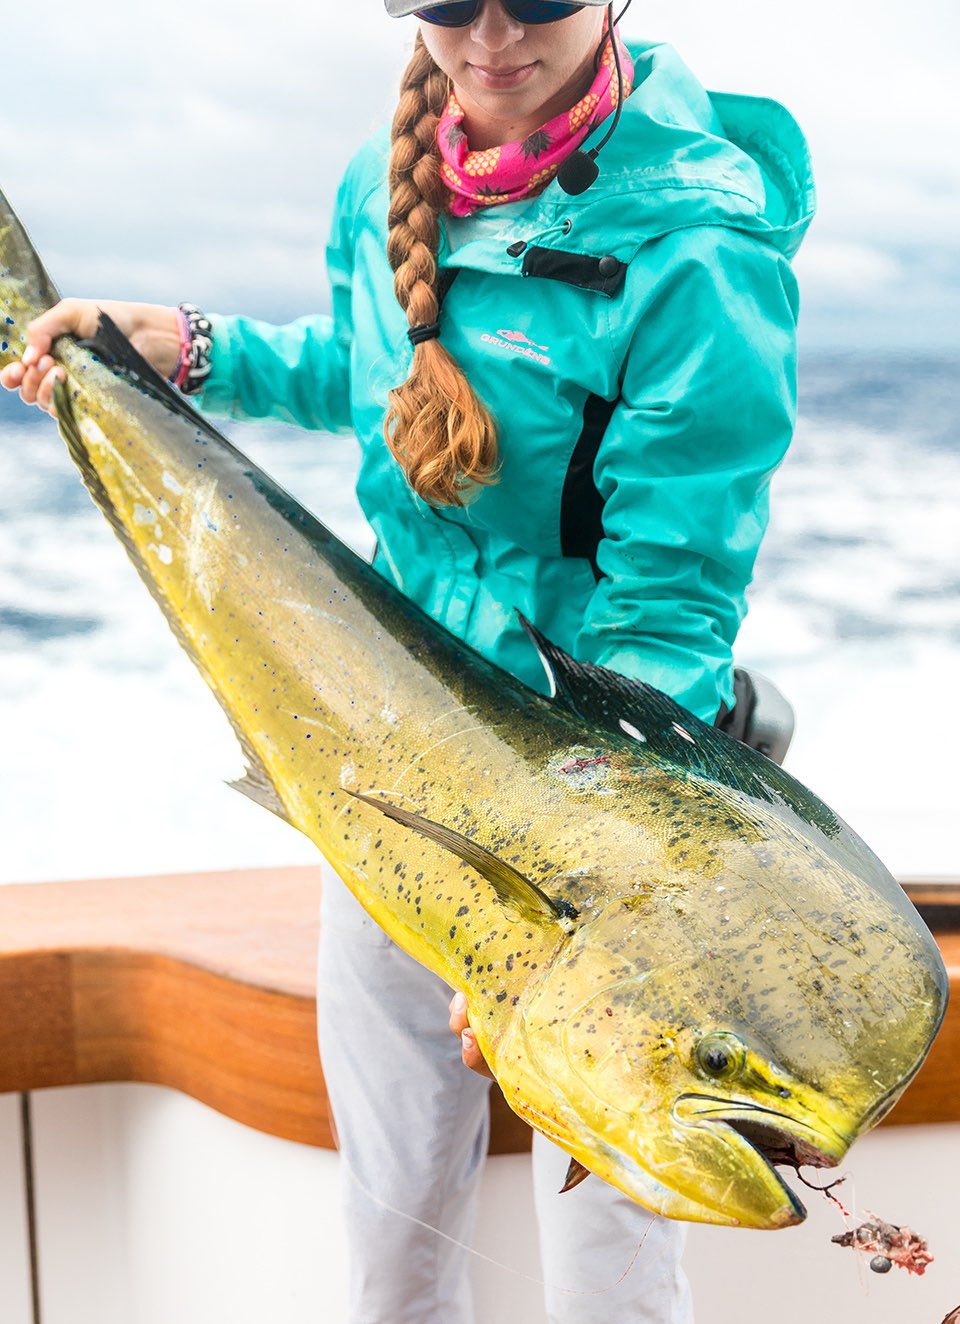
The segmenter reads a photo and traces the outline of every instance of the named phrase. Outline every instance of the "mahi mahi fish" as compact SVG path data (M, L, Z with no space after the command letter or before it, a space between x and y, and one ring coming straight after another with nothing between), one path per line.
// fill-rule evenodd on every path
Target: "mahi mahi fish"
M900 887L869 849L828 807L777 765L705 724L653 688L570 658L525 621L549 677L550 698L506 675L438 625L357 557L162 381L103 315L93 342L62 338L54 349L68 376L56 397L61 432L90 492L233 725L249 767L239 787L310 837L392 940L466 995L477 1040L511 1108L572 1156L569 1184L593 1172L653 1211L672 1218L761 1229L795 1225L806 1213L776 1166L832 1165L892 1107L925 1058L945 1011L948 981L935 943ZM57 300L56 292L17 218L0 195L0 367L20 357L29 321Z

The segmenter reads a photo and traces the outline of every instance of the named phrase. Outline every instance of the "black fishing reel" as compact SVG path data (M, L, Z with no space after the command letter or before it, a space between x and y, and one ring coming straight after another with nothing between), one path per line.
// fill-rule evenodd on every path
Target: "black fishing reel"
M774 683L761 673L738 667L734 673L734 705L732 709L722 708L715 725L729 735L763 754L778 764L782 764L787 753L795 728L795 714L792 707Z

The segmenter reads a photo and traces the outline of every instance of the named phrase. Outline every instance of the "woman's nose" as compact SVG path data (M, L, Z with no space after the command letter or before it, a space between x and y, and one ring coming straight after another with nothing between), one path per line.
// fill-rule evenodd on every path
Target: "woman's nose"
M485 0L477 17L472 24L470 30L471 39L488 51L494 52L506 49L523 38L525 27L511 17L499 0Z

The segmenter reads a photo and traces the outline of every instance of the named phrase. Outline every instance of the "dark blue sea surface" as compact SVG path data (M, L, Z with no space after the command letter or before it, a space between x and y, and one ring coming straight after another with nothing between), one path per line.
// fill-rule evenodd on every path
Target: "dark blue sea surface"
M862 355L854 354L809 355L802 361L799 386L799 407L802 418L813 423L842 423L884 434L908 437L922 449L949 451L956 456L960 443L960 357L897 353Z

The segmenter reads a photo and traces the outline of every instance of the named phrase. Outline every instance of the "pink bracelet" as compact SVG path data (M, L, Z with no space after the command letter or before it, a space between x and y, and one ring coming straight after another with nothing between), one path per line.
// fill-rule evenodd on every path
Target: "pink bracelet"
M187 380L191 365L191 331L189 319L182 309L178 308L177 311L180 346L178 363L175 372L170 379L177 389L182 389Z
M180 303L178 308L181 318L179 326L181 343L180 358L175 378L171 379L184 395L189 396L202 392L211 373L213 344L213 328L211 322L201 310L188 303Z

